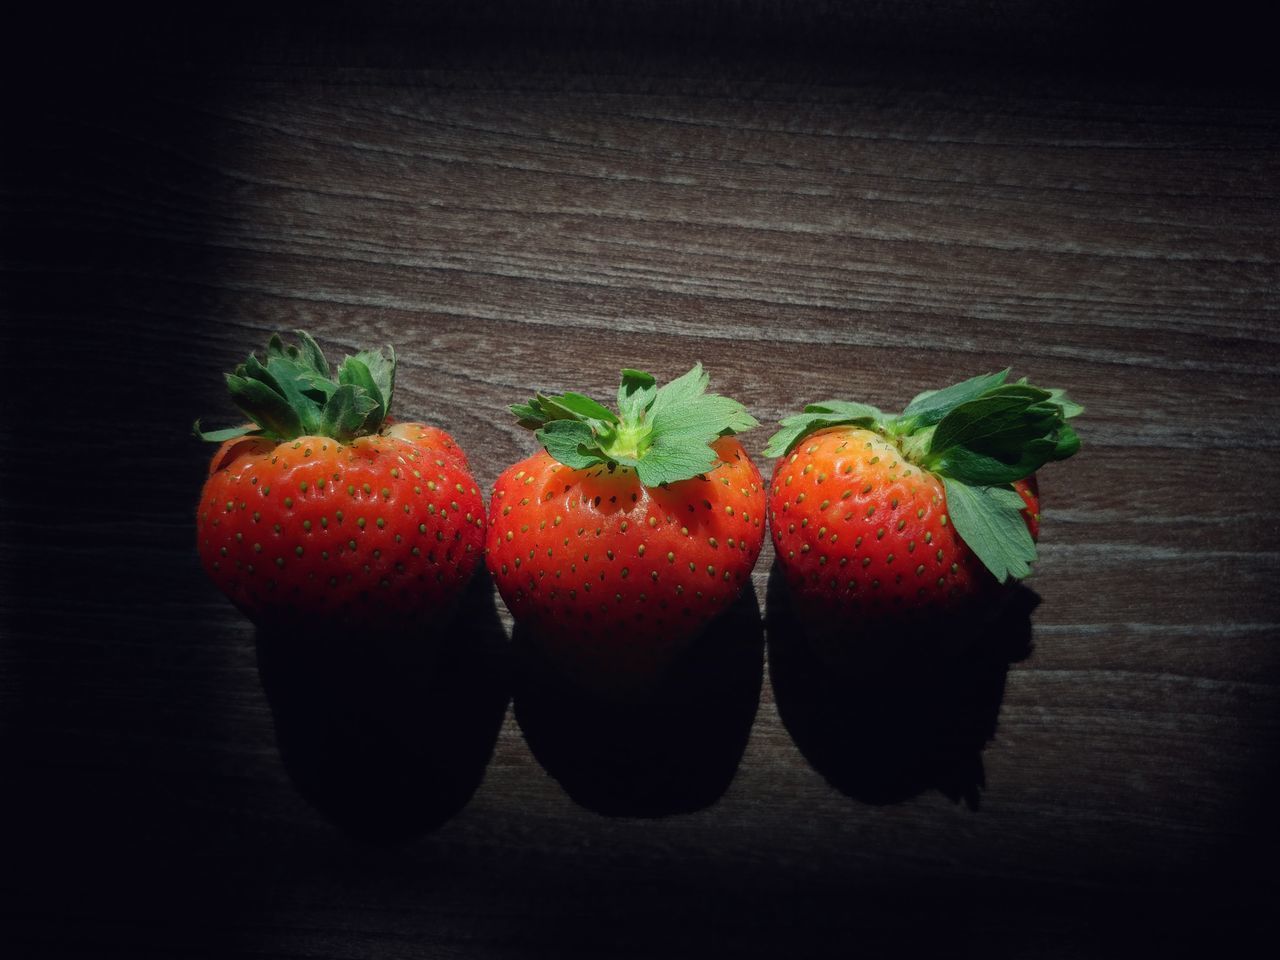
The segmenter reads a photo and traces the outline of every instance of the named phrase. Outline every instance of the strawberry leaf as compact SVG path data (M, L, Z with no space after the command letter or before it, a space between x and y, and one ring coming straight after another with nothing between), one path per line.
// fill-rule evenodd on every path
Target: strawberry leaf
M560 419L550 421L535 434L550 455L558 461L574 469L580 469L604 462L604 458L598 450L594 433L588 424L581 421Z
M331 397L339 385L330 380L328 376L309 371L305 371L297 377L302 385L303 392L322 405Z
M1058 439L1050 460L1063 460L1075 454L1080 449L1081 441L1074 428L1067 424L1063 424L1058 432Z
M234 403L267 434L284 440L301 435L305 431L299 415L290 405L284 396L265 381L227 374L226 382Z
M737 400L707 392L709 377L698 363L688 373L660 387L653 376L640 370L623 369L618 394L618 415L591 399L575 392L556 395L537 394L527 402L510 407L520 425L531 428L551 456L570 467L580 468L602 463L634 468L643 485L654 486L692 478L714 467L718 457L710 445L719 437L753 428L757 423Z
M1036 547L1021 512L1025 505L1018 493L1008 486L974 486L951 478L943 477L948 512L957 532L999 582L1026 577L1036 557Z
M661 437L654 443L645 457L636 461L636 470L642 484L648 487L690 479L705 473L717 464L718 458L714 450L704 443L690 442L687 437Z
M556 399L560 407L568 411L575 416L612 423L618 422L618 417L605 407L585 395L572 392L567 392Z
M508 407L509 411L517 418L517 424L522 427L535 430L539 429L546 420L536 399L524 404L513 404Z
M981 396L988 391L1003 384L1011 370L1007 368L1002 371L973 378L940 390L923 392L915 397L907 406L899 418L900 424L909 421L913 429L919 429L939 423L953 410L960 405Z
M383 397L378 384L363 357L358 355L345 357L338 371L338 383L355 387L373 400L379 409L385 409Z
M265 367L276 385L277 390L299 417L303 433L312 434L318 431L321 418L319 406L313 398L304 392L304 383L301 377L301 369L296 361L283 356L272 356Z
M1080 445L1078 435L1065 422L1065 402L1078 411L1080 406L1065 400L1065 394L1041 389L1021 382L997 387L952 409L936 427L928 440L928 451L920 459L923 465L942 475L968 484L991 485L1006 484L1028 476L1050 461L1064 459L1077 451Z
M1069 419L1075 417L1084 412L1084 407L1068 398L1064 389L1060 388L1050 388L1051 401L1056 404L1061 408L1063 419Z
M572 393L567 393L560 396L545 396L539 395L538 400L545 415L548 420L579 420L585 422L596 420L607 422L616 422L616 417L604 407L587 397Z
M517 418L519 425L535 431L552 420L578 420L589 423L597 420L603 425L618 423L618 417L602 405L583 395L571 392L560 395L550 395L538 394L526 403L512 405L508 408Z
M1041 436L1061 420L1058 407L1042 404L1051 395L1046 391L1020 384L1000 387L956 407L939 422L930 442L930 451L941 451L953 446L964 446L985 450L1010 450L1035 437Z
M226 441L248 435L257 431L255 424L247 424L235 427L227 428L221 430L207 431L202 430L199 420L195 420L193 427L193 432L195 436L204 441L221 443Z
M327 401L323 410L323 425L320 432L324 435L339 437L356 435L372 414L380 408L375 399L352 384L344 384L337 387Z
M1038 438L1030 441L1021 450L1018 458L1009 462L960 446L949 448L942 457L931 463L931 469L943 476L971 485L985 485L1006 484L1027 477L1050 459L1059 459L1054 456L1057 446L1053 439Z
M233 401L254 423L250 427L210 431L197 430L198 437L213 442L220 442L251 431L275 440L290 440L302 435L325 435L343 442L380 430L390 406L394 383L395 350L388 346L385 351L363 351L344 360L335 379L316 340L304 331L295 331L301 345L286 344L278 334L269 339L263 360L252 354L225 379Z
M304 365L313 373L326 380L330 374L330 369L321 349L312 336L304 330L294 330L302 346L299 354L304 361Z
M765 456L775 457L787 454L807 435L830 426L847 425L875 428L883 425L885 421L884 413L869 405L839 400L828 400L807 405L802 413L785 418L780 423L780 429L770 437L765 449Z
M657 394L656 381L652 375L645 372L628 369L624 369L621 374L621 381L618 394L618 410L622 420L640 420L653 404Z
M396 361L393 347L388 344L385 355L380 351L362 351L354 355L353 359L361 361L367 369L377 391L375 398L379 403L381 408L380 422L387 415L392 402Z

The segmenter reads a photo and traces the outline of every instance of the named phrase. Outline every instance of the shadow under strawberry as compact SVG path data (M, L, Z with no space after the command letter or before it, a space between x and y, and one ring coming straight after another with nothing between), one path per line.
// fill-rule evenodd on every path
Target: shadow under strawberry
M901 802L932 788L976 810L986 782L981 753L994 736L1009 666L1031 654L1031 614L1040 598L1026 586L1013 587L999 614L982 622L948 620L946 647L939 646L936 630L903 631L890 638L856 640L847 660L837 665L818 657L792 612L786 580L775 565L770 575L767 593L767 622L770 677L780 718L803 755L831 785L852 798L875 805Z
M654 818L704 809L718 801L732 780L746 746L763 683L763 627L754 590L748 587L731 608L714 620L642 702L616 702L593 696L572 685L542 656L528 630L517 625L512 642L516 659L514 713L533 755L578 805L604 815Z
M482 571L473 579L451 623L431 633L396 637L356 635L298 637L263 629L257 632L258 671L274 717L277 742L285 768L299 793L342 830L360 840L380 844L404 843L442 825L466 805L481 781L495 746L511 691L506 639L494 604L491 579Z

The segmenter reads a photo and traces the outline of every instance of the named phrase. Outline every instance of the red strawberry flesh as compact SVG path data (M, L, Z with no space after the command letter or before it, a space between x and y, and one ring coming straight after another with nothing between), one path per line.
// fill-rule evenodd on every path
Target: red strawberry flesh
M764 533L764 492L760 475L737 441L726 437L714 445L721 461L704 476L654 489L643 486L632 469L598 466L582 469L567 468L542 451L506 470L494 486L487 546L488 564L513 617L542 635L552 637L559 661L586 663L583 673L598 672L605 663L612 672L651 675L715 616L730 605L747 582L762 545Z
M304 437L278 444L262 439L227 441L236 448L219 457L202 495L198 518L199 550L207 573L246 615L259 624L274 621L298 626L355 623L372 630L419 622L447 607L474 573L483 548L483 502L455 443L442 431L416 424L399 424L384 435L361 437L346 445L325 437Z

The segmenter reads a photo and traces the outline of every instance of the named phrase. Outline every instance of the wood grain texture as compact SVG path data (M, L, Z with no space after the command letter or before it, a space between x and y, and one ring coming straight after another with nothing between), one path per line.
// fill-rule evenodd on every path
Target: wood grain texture
M1252 928L1275 886L1246 882L1274 864L1280 671L1277 309L1280 128L1274 102L1246 91L1030 72L727 67L680 59L446 60L442 66L313 63L225 62L194 72L170 65L103 77L23 111L24 151L6 160L4 370L24 384L35 367L63 380L32 435L26 393L5 402L2 706L7 788L5 904L10 955L324 957L768 954L796 947L1098 956L1134 945L1180 950ZM610 817L575 802L544 765L568 735L540 722L499 648L484 695L515 695L469 803L443 823L390 849L361 842L320 812L283 761L251 629L203 579L191 545L191 515L208 453L187 435L191 420L230 418L218 377L275 330L309 328L332 355L389 340L402 357L398 409L451 429L486 487L533 443L502 411L537 387L611 395L623 365L675 376L697 358L766 425L810 399L844 395L895 408L921 389L1006 365L1084 401L1083 453L1042 473L1045 519L1028 646L1012 642L944 683L909 672L876 677L868 711L831 703L858 769L828 767L803 720L820 690L770 634L702 706L753 704L719 742L682 745L738 761L717 803L664 817ZM484 719L442 710L410 720L425 744L484 737ZM406 788L394 750L359 775L371 790ZM925 755L919 780L886 778L883 761ZM753 578L758 615L769 612L769 546ZM480 596L473 615L512 627L499 599ZM355 793L370 824L394 806ZM769 430L744 441L758 458Z

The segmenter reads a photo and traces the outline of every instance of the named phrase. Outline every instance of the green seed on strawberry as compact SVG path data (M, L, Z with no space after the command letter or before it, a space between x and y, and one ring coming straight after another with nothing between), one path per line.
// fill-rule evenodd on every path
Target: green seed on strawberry
M1007 383L1008 370L919 395L899 415L890 415L864 404L834 400L806 406L803 413L784 419L765 452L778 458L769 488L769 521L778 561L788 583L797 616L825 641L861 632L896 629L905 624L940 624L944 618L994 598L998 585L1027 576L1035 559L1040 520L1036 471L1046 463L1075 454L1080 440L1067 421L1083 410L1060 390L1044 390L1022 381Z
M197 545L204 569L217 586L255 623L293 630L348 628L385 632L424 626L448 614L478 568L483 552L484 505L463 451L445 431L419 423L392 423L387 417L394 385L395 352L362 352L344 359L335 376L313 338L298 330L299 348L272 336L263 361L253 355L226 378L233 399L252 424L198 435L221 444L212 460L197 512Z
M706 392L708 377L699 366L660 388L650 374L623 370L617 413L580 394L543 395L511 408L523 426L534 429L544 449L505 470L492 488L485 562L513 616L564 674L597 693L633 693L650 685L709 622L733 603L749 578L765 537L765 495L761 475L733 434L756 426L756 421L734 400Z

